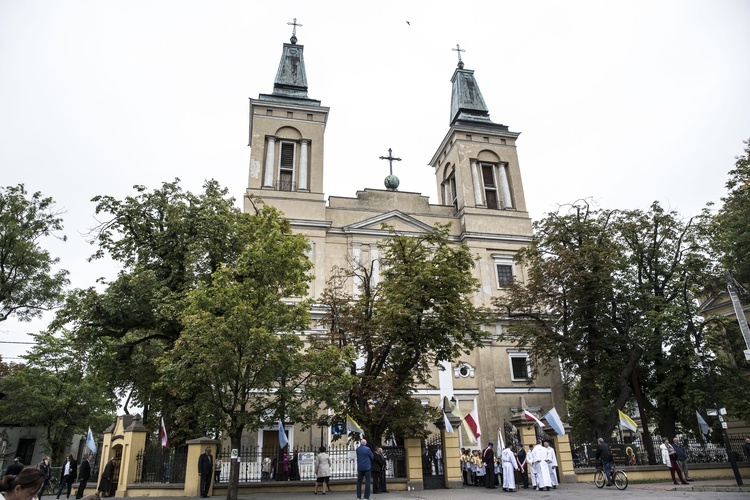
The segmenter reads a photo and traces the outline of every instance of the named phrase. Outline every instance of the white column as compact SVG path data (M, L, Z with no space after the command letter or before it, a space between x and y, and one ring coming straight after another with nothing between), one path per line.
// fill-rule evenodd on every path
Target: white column
M264 180L263 187L273 187L274 174L275 170L274 149L275 151L275 137L268 137L266 143L266 159Z
M480 182L480 178L478 170L479 167L476 160L472 159L470 164L473 186L475 201L475 206L479 206L483 205L482 188L483 187Z
M353 265L355 273L353 277L353 294L356 298L360 294L362 286L361 278L359 274L359 266L361 262L361 243L352 243L352 255Z
M298 187L299 190L308 190L308 153L309 141L303 138L300 142L300 157L299 164Z
M379 283L380 279L380 270L379 251L377 245L371 245L370 249L370 253L372 268L371 286L373 287Z
M507 165L503 163L500 165L499 172L501 193L502 199L502 208L513 208L512 201L509 184L507 172Z

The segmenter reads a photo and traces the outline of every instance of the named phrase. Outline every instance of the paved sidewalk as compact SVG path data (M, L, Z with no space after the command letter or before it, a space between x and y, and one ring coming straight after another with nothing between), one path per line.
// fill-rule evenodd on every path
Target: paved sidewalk
M635 498L639 500L646 499L666 499L671 498L694 499L729 500L750 499L750 479L745 479L745 485L741 488L732 480L693 481L690 485L675 485L670 482L639 484L630 484L624 492L611 488L598 489L591 483L563 484L555 490L547 491L521 490L515 493L503 492L501 488L491 489L476 487L448 490L433 490L402 492L393 491L386 494L372 495L370 500L468 500L496 498L564 500ZM355 491L329 492L324 498L319 494L314 496L312 489L308 492L253 493L239 496L240 500L284 500L288 499L357 500ZM179 500L191 497L143 497L143 500ZM224 500L224 496L213 496L212 500Z

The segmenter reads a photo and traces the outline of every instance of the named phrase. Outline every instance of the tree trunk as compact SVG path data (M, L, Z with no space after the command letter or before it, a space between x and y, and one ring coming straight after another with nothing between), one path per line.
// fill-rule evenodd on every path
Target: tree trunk
M646 403L641 390L640 381L637 368L632 371L631 378L634 392L638 406L642 429L642 444L646 449L648 456L648 461L649 465L656 465L655 455L653 447L649 444L653 441L650 433L648 416L646 408Z

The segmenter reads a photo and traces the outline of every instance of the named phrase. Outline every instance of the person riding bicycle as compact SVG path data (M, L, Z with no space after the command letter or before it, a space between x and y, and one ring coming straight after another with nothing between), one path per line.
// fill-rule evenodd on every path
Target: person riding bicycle
M597 447L596 458L601 461L602 468L606 478L607 482L606 486L612 486L612 482L611 473L612 468L613 456L607 443L601 438L599 438Z

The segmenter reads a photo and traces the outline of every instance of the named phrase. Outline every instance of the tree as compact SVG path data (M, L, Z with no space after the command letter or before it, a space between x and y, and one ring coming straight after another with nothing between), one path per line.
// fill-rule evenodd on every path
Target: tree
M81 345L68 331L58 337L43 333L33 335L37 343L24 357L26 363L9 365L9 370L0 380L0 391L5 393L6 397L0 401L0 413L5 423L31 427L44 426L49 447L45 452L50 454L54 463L61 463L75 433L85 433L88 427L102 429L111 424L116 406L114 394L97 381L95 375L88 369L89 363L95 355L89 347Z
M578 435L609 436L617 422L617 412L635 395L645 433L653 414L663 435L675 435L679 422L693 422L695 406L703 404L703 382L696 352L716 350L705 333L707 325L699 316L700 296L713 287L717 277L703 238L702 220L683 220L675 211L666 211L656 202L647 210L592 210L585 202L564 213L552 213L535 225L536 232L531 245L519 253L518 261L529 269L528 282L514 284L509 294L495 302L513 321L508 335L531 347L534 359L560 359L564 370L573 375L571 415Z
M81 343L102 343L101 355L93 361L92 369L97 371L99 379L125 401L125 413L132 404L143 408L145 425L156 428L157 418L151 419L152 408L164 416L176 442L210 432L204 422L182 419L179 426L170 420L180 406L193 404L190 395L167 396L159 385L156 360L172 347L184 330L183 316L189 292L202 282L208 282L224 262L232 262L241 254L247 239L241 226L243 215L227 192L214 181L207 181L199 194L184 192L176 180L150 192L143 186L134 186L136 193L121 200L110 196L95 196L96 213L102 220L91 234L98 249L92 258L110 257L123 268L113 281L103 281L104 289L92 288L71 292L52 324L53 331L72 330Z
M494 300L495 307L512 322L506 336L522 345L530 346L531 364L535 372L549 365L549 360L559 359L564 373L572 374L576 381L577 404L570 409L581 408L585 413L571 419L599 436L607 436L614 426L617 410L601 403L614 399L621 408L632 394L628 382L631 372L643 352L622 333L621 313L628 310L618 293L616 278L624 272L623 247L613 236L614 215L612 211L594 210L585 202L549 215L534 225L535 234L530 245L519 251L515 260L527 269L528 278L525 283L514 282L508 293Z
M424 436L426 424L436 420L439 414L436 410L424 407L413 396L413 391L420 385L428 384L431 372L443 362L450 362L480 345L488 336L482 327L495 319L485 309L474 306L472 299L479 286L478 281L472 276L475 260L467 245L457 245L449 240L448 227L437 225L433 230L418 236L395 234L378 244L382 254L380 265L382 277L379 283L374 282L374 264L352 263L352 269L335 269L322 298L328 312L324 320L328 328L327 342L336 345L354 347L361 360L350 364L349 371L358 381L348 395L346 409L363 428L371 443L380 443L386 428L400 435ZM352 289L352 280L360 285L355 297L347 291Z
M27 321L56 306L61 300L64 287L68 284L67 271L63 270L53 271L52 267L59 263L59 259L51 257L48 251L40 247L40 239L52 235L63 229L62 219L59 212L54 211L54 201L38 192L28 195L22 183L17 186L0 187L0 321L5 321L12 315L23 321Z
M299 333L310 327L309 303L299 298L306 296L311 264L305 255L308 245L304 236L292 233L290 223L281 217L276 209L260 204L253 215L243 217L240 226L247 239L243 251L235 262L227 262L214 273L212 279L201 283L189 294L184 319L185 329L171 351L166 352L160 361L162 385L173 395L190 393L194 398L193 406L178 409L177 421L187 413L199 413L229 435L232 448L240 448L242 432L255 430L281 420L311 425L317 421L321 405L337 411L343 402L340 395L349 389L349 378L345 370L352 357L350 352L331 346L319 349L306 349ZM227 499L236 499L239 479L239 463L233 460Z
M715 218L713 244L720 253L720 258L726 272L732 274L737 281L743 284L750 284L750 229L747 223L750 218L750 140L744 141L745 147L744 154L736 159L735 168L729 172L730 178L725 185L729 193L722 199L723 203Z

